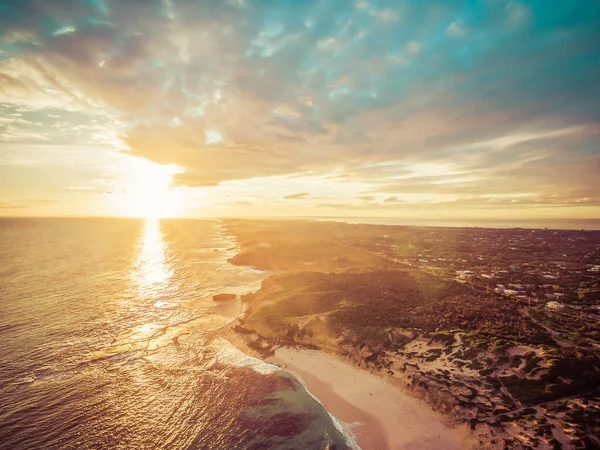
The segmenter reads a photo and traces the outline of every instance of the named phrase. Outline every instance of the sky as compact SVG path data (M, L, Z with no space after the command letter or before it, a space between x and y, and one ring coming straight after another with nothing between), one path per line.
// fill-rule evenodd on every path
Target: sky
M91 215L142 216L344 216L433 218L600 218L600 0L428 0L0 0L0 215L33 216Z

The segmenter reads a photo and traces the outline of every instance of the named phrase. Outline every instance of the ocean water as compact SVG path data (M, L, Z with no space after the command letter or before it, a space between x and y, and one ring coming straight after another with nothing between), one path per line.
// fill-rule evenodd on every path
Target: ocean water
M217 331L244 311L240 301L217 304L211 298L216 293L241 293L257 289L266 274L249 268L233 266L226 261L236 252L236 244L218 221L183 220L149 221L118 219L0 219L0 449L257 449L261 448L342 449L349 445L338 424L304 388L299 380L283 371L245 355L220 336Z

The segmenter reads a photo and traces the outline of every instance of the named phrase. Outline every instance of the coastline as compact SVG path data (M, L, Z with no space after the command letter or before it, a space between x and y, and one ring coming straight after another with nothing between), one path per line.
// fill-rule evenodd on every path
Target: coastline
M233 220L225 223L228 234L236 236L237 252L228 263L272 272L257 291L244 296L245 312L230 328L231 341L261 360L272 361L274 350L285 347L319 350L367 373L375 374L398 390L415 399L428 411L438 414L433 423L443 423L472 443L459 446L492 449L524 446L542 448L575 445L595 446L599 442L588 423L600 424L600 403L596 397L600 361L593 351L598 330L590 328L575 347L562 347L528 312L550 320L539 305L521 301L509 302L454 281L454 270L464 268L463 256L453 245L466 235L483 241L489 233L471 227L458 232L448 229L389 228L308 222L287 223ZM326 374L331 363L314 365L314 358L302 363L295 360L279 361L283 369L301 376L324 408L349 423L364 423L354 429L357 434L374 427L385 440L404 432L397 417L392 420L389 433L380 430L395 412L376 417L348 391L336 392L343 369ZM430 267L409 263L416 258L423 233L439 242L438 263ZM505 246L518 237L529 247L534 233L517 229L497 232L494 245ZM481 273L489 273L485 256L494 257L494 251L479 244L475 265L482 264ZM579 232L566 235L568 242L592 242L594 234ZM560 325L568 336L580 324L562 315ZM559 246L558 231L542 230L539 235ZM598 291L592 288L577 305L584 308ZM530 255L522 257L523 268L532 264ZM545 271L552 271L554 261L544 260ZM587 248L583 243L573 251L583 255ZM333 405L345 400L340 414ZM360 412L343 416L356 405ZM415 447L409 442L402 442L400 448ZM421 440L416 446L421 449L427 444ZM535 271L535 280L543 272Z
M374 449L379 450L414 449L435 450L442 448L453 450L476 448L476 439L466 425L450 426L449 421L442 413L436 411L423 399L410 394L399 386L391 383L383 374L370 372L342 359L339 355L319 349L279 346L274 348L271 342L265 342L265 347L257 348L251 345L252 337L236 331L237 327L243 324L247 311L247 305L240 295L235 301L241 303L241 314L226 325L215 331L216 336L225 339L243 353L266 363L274 365L298 378L308 391L343 429L351 446L364 450ZM225 231L233 240L239 254L243 251L236 236ZM265 280L274 273L265 270ZM256 292L262 288L262 283L255 287ZM245 294L254 289L246 289Z
M282 346L277 348L272 356L266 356L250 346L244 336L234 330L240 318L219 331L219 336L227 340L241 351L298 377L306 387L310 394L314 396L332 416L343 424L346 433L351 433L350 439L362 450L375 450L418 449L433 450L444 448L449 450L475 448L475 437L469 431L466 425L450 426L442 414L433 410L425 401L411 395L385 378L382 374L372 373L343 360L337 356L320 350Z
M444 448L449 450L470 448L469 434L465 426L452 428L446 424L442 415L434 411L423 401L411 396L381 376L357 367L333 355L317 350L286 347L279 347L267 361L299 375L305 382L309 390L317 397L330 413L345 423L353 424L353 434L358 444L363 450L374 449L407 449L416 448L428 450Z

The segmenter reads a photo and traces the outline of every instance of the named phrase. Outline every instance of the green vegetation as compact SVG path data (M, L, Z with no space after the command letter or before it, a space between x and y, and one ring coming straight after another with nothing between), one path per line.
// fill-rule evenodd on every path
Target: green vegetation
M500 265L509 268L498 275L506 283L527 283L537 289L541 283L532 268L554 266L552 246L526 230L490 230L388 227L312 222L264 222L232 221L227 226L237 237L242 250L231 262L274 271L258 292L242 296L248 307L246 316L236 330L246 336L250 345L265 354L276 344L314 346L345 355L358 364L398 378L440 410L469 421L472 427L481 422L500 429L508 422L523 429L520 436L503 442L508 449L515 445L561 447L553 428L560 427L576 447L600 445L594 438L599 430L597 393L600 385L600 356L598 350L600 324L574 308L549 313L532 301L496 295L488 289L494 283L484 278L463 284L455 282L455 269L465 269L465 263L479 264L479 272L490 273L489 266ZM544 239L560 247L562 239L578 251L585 251L590 235L573 238L543 231ZM587 302L595 281L580 283L576 278L566 281L579 289ZM525 242L525 248L506 253L502 245ZM539 411L547 407L557 415L551 423ZM444 255L432 266L432 254ZM578 401L590 405L578 408Z
M354 334L358 340L381 340L376 344L381 345L390 340L387 330L395 328L413 328L429 333L436 333L436 340L454 339L453 335L443 334L439 332L456 331L476 332L491 344L498 339L506 339L519 342L553 344L545 330L520 313L515 303L474 294L463 285L414 271L398 270L394 271L373 271L358 273L325 273L305 272L272 276L265 285L277 286L277 289L266 289L244 298L251 304L266 304L260 308L251 308L246 323L261 322L270 329L279 330L289 326L297 318L326 314L333 334Z

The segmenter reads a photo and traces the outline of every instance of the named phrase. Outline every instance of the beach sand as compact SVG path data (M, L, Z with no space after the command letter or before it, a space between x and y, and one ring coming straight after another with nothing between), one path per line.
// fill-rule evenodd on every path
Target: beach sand
M311 393L323 404L332 415L347 424L356 424L353 433L359 446L364 450L431 449L443 449L447 450L474 448L472 437L465 425L453 428L444 423L444 417L431 409L426 403L409 395L380 376L354 366L336 357L317 350L296 349L284 347L276 350L274 355L266 360L298 375L306 384Z

